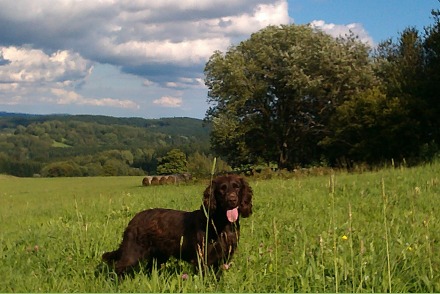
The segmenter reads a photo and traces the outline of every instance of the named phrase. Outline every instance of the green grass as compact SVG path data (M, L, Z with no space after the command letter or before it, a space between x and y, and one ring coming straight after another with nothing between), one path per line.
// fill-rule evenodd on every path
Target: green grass
M73 146L69 145L68 145L62 142L54 141L53 140L52 147L65 148L70 148Z
M254 215L241 221L241 241L231 267L218 283L212 276L203 277L193 272L188 264L172 260L165 267L147 275L141 271L123 281L117 281L111 271L100 262L101 253L116 248L128 222L137 211L154 207L165 207L192 211L199 207L206 183L191 185L141 187L141 177L66 178L28 178L0 177L0 273L0 292L288 292L440 292L440 229L439 225L440 205L440 163L416 168L388 169L373 173L301 177L294 179L250 180L254 193ZM188 280L181 279L184 273L188 273Z

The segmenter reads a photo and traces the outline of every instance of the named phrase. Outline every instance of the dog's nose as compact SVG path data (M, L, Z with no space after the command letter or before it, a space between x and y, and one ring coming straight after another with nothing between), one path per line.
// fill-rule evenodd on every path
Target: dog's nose
M228 204L232 206L236 206L238 203L238 195L235 193L230 193L227 200Z
M238 198L238 197L237 193L233 192L231 193L229 193L228 198L232 200L237 200Z

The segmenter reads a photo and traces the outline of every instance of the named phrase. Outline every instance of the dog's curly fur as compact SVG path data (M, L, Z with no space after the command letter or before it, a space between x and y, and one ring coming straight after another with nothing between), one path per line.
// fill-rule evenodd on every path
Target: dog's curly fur
M199 258L205 265L212 266L217 271L221 265L231 258L238 244L240 227L238 218L234 221L228 220L227 211L238 207L239 216L246 217L252 215L252 189L242 177L235 175L217 176L206 189L203 195L203 203L199 210L189 212L160 208L151 209L140 212L130 221L124 233L122 242L117 250L103 254L102 258L107 263L115 266L115 272L120 276L141 261L146 261L151 267L154 259L159 266L172 256L189 262L197 266ZM204 252L206 244L206 236L208 236L207 247L207 252ZM208 224L208 233L205 232ZM203 261L206 254L206 263Z

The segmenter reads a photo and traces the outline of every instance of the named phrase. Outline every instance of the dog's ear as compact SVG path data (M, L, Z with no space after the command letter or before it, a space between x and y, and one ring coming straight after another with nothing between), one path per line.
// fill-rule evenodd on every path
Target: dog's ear
M250 216L252 213L252 200L253 192L247 181L243 178L240 179L241 183L240 198L239 211L241 215L241 216L245 218Z
M205 189L203 196L203 206L205 207L206 213L212 214L216 209L216 205L215 193L216 185L215 181L212 181L210 185Z

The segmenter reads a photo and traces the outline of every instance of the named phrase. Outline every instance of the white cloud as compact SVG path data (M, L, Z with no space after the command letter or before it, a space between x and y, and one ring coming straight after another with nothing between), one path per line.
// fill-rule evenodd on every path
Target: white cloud
M164 85L166 85L166 87L172 88L176 88L178 87L178 83L174 82L168 82Z
M257 31L269 25L289 24L289 17L287 11L287 2L283 1L279 1L271 4L261 4L257 5L252 14L245 13L245 14L223 17L218 21L216 29L220 31L224 31L231 34L247 35Z
M148 79L144 79L142 83L143 86L148 87L152 87L157 85L156 83Z
M170 108L181 107L182 105L182 98L168 96L164 96L160 98L153 101L153 104L165 107L172 107Z
M93 68L91 62L84 59L78 54L65 50L47 54L41 50L26 48L11 47L0 47L0 54L4 64L0 66L0 104L9 105L29 104L42 102L69 105L73 104L79 105L103 106L135 109L140 107L132 101L124 99L100 98L102 99L90 98L84 97L73 90L75 85L81 84L91 73Z
M280 24L289 22L286 0L253 0L239 1L231 0L225 1L163 0L81 1L73 0L45 1L22 0L19 4L0 2L0 19L4 18L10 29L0 29L0 34L21 43L31 43L38 48L70 48L89 59L122 66L145 65L153 63L170 63L185 66L204 63L214 50L227 48L233 40L247 37L251 33L271 24Z
M311 27L319 29L328 34L334 37L338 37L343 36L350 35L350 31L351 32L358 36L360 41L374 47L374 43L372 38L367 32L364 28L362 24L358 23L353 23L345 25L340 25L331 23L327 23L322 20L315 20L310 23Z
M179 77L179 82L184 85L187 85L187 87L194 88L201 88L205 89L206 87L204 83L204 79L199 77L194 78L182 77L180 79Z
M132 101L127 99L123 100L119 99L107 98L99 98L101 99L93 98L87 98L75 92L71 91L67 91L63 89L52 89L51 91L55 98L50 98L46 100L53 101L58 104L65 105L73 104L77 105L101 106L122 108L139 109L139 105Z
M170 81L165 83L164 86L168 88L177 89L206 89L206 87L204 84L204 80L201 78L196 77L194 78L184 77L180 77L175 80L177 81Z
M85 78L92 72L92 64L83 58L78 54L65 50L61 51L57 51L49 55L40 50L21 47L21 48L11 46L9 47L0 47L0 56L7 62L0 67L0 83L17 83L21 84L28 83L71 83Z
M153 101L156 105L179 108L183 103L181 99L172 96L187 97L184 91L192 91L205 102L206 90L202 78L204 65L215 50L225 51L230 46L248 38L250 34L270 24L276 25L289 23L287 0L211 0L207 1L183 0L102 0L96 1L74 0L23 0L17 1L0 1L0 91L0 105L30 105L43 103L61 105L87 105L135 108L152 103L151 97L163 97ZM118 69L127 74L119 81L113 76L105 76L99 79L91 77L94 68L102 68L104 64ZM127 75L133 80L133 75L138 77L137 86L146 92L140 93L139 89L133 90L133 83L128 82ZM97 83L89 86L90 80Z
M116 44L111 40L104 40L102 51L110 57L123 60L126 66L153 63L164 63L162 64L173 63L182 66L190 66L194 64L203 64L216 49L224 47L224 44L228 44L228 40L223 38L214 38L212 39L204 39L186 40L178 42L172 42L171 40L149 41L145 41L131 40L124 43Z

